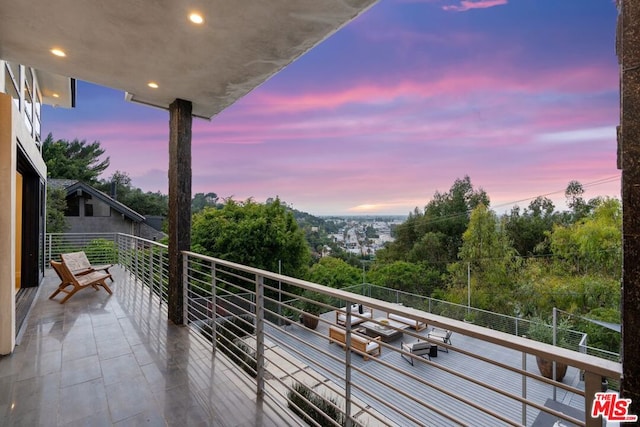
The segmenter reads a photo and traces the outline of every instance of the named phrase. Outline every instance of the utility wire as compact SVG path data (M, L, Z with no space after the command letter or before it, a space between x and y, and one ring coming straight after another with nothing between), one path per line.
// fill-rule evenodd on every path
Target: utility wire
M491 207L492 209L504 207L531 200L534 200L540 197L546 197L552 195L563 193L567 190L558 190L540 195L498 205ZM443 216L431 219L425 223L427 224L432 224L458 218L463 217L471 213L471 209L463 213L457 213ZM619 175L612 176L593 181L583 184L581 184L583 188L596 186L611 182L620 179ZM420 214L424 215L424 211Z

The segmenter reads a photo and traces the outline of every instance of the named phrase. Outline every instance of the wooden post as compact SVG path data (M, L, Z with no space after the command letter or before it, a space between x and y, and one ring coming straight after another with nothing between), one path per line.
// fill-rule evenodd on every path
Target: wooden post
M169 169L168 173L169 181L169 274L168 297L168 317L174 324L183 324L184 320L183 309L184 300L183 283L183 263L181 251L190 249L191 241L191 185L192 175L191 164L192 106L191 102L177 99L169 106L170 116Z
M618 3L621 8L618 19L617 50L620 66L621 117L618 135L619 157L618 163L622 170L623 241L622 308L622 352L623 374L620 393L626 398L633 399L629 410L631 414L640 415L640 339L640 314L637 309L640 305L640 85L640 3L636 0L622 0Z

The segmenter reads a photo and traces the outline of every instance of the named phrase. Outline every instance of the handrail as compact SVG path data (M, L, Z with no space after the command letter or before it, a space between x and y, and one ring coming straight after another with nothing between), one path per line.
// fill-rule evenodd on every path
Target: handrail
M237 348L227 355L233 359L235 352L252 346L251 353L237 363L242 370L253 373L257 396L264 394L280 396L283 410L287 410L287 391L292 389L292 377L319 378L314 394L326 389L340 399L337 406L349 423L358 422L363 415L380 424L420 423L425 414L447 423L468 424L459 409L466 407L493 421L512 425L531 424L531 413L544 412L578 425L595 426L600 420L590 418L589 412L595 392L600 391L602 377L618 379L622 371L621 363L535 341L530 339L344 290L331 288L307 281L188 251L182 251L185 300L184 317L200 338L210 340L215 352L225 340ZM400 330L406 339L425 339L443 349L451 349L454 356L442 356L433 362L399 350L397 343L380 343L382 355L363 362L364 353L349 346L354 337L368 338L357 324L362 321L357 311L350 312L353 303L367 306L375 313L392 313L452 332L456 338L493 346L518 355L514 364L495 361L490 354L482 354L474 347L438 342L413 329ZM146 286L164 303L168 286L167 245L118 233L115 238L119 263L136 278L132 283ZM315 316L324 330L336 320L333 310L346 306L345 346L353 351L337 352L324 332L296 326L292 331L286 325L294 321L281 310L302 314L303 310L290 302L294 299L305 300L297 294L302 290L315 291L327 298L329 302L317 302L328 315ZM534 384L561 389L562 393L584 397L584 421L577 420L545 406L534 393L525 392ZM544 378L526 367L527 355L551 359L584 371L584 388ZM520 379L511 383L522 383L522 390L495 384L491 380L466 371L463 365L448 365L453 360L491 368ZM378 394L383 389L412 402L414 407L383 399ZM415 367L398 366L390 353L415 358ZM521 405L522 422L497 407L488 406L494 400L514 412ZM464 390L472 390L488 397L479 400ZM247 327L253 340L247 341L240 332ZM427 377L420 370L421 366L429 369ZM437 383L437 377L448 378L444 383ZM420 393L405 388L412 384ZM292 372L283 375L289 365ZM434 398L445 403L435 405Z
M184 250L184 254L195 258L238 269L278 281L283 281L301 288L318 292L340 300L362 303L376 310L398 314L407 317L432 325L516 350L549 358L553 358L560 362L569 363L573 366L593 372L603 376L614 377L621 372L621 364L616 362L584 354L578 352L489 329L464 322L429 313L408 307L399 308L395 304L341 290L286 276L203 255Z

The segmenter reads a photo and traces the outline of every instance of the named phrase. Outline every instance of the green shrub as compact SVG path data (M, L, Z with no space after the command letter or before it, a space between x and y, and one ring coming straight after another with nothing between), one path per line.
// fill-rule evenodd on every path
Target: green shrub
M344 414L338 409L337 402L333 399L322 397L311 390L307 385L300 383L295 383L292 390L288 391L288 406L293 412L304 420L310 425L317 425L309 421L309 418L322 427L327 426L335 426L335 422L340 425L345 425Z
M553 344L553 329L552 325L539 318L534 318L529 325L526 335L529 338L544 343L549 344ZM562 319L557 322L556 333L556 345L565 348L570 348L568 337L568 332L571 326L570 322L566 319Z
M118 261L116 245L114 241L103 239L94 239L85 246L83 250L92 264L109 263L117 263Z

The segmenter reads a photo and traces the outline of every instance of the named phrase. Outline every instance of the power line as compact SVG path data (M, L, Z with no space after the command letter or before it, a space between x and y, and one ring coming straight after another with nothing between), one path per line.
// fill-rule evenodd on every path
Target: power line
M494 206L490 206L491 210L498 208L515 205L519 203L537 199L537 198L550 196L556 194L565 193L566 189L564 190L558 190L546 193L536 196L518 200L517 201L509 202ZM429 220L425 224L432 224L462 217L470 214L472 210L468 210L463 213L457 213L438 217ZM620 175L616 175L581 184L583 188L588 187L593 187L615 181L620 179Z

